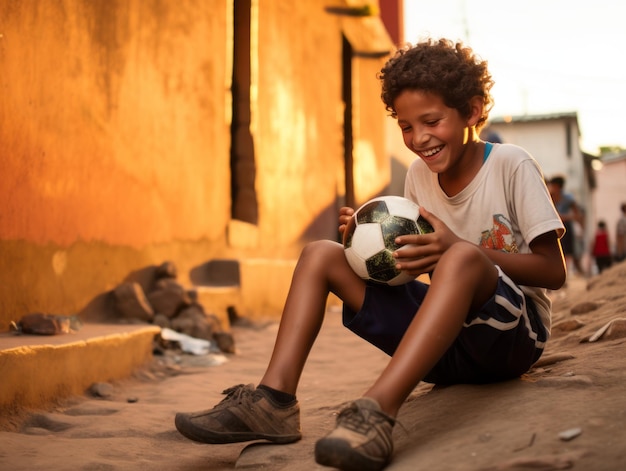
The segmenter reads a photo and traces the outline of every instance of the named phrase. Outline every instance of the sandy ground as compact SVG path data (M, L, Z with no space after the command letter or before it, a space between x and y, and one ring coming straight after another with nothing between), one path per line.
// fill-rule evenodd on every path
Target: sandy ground
M222 364L212 364L214 357L189 355L156 357L153 363L128 380L112 384L112 394L104 399L87 395L73 398L46 411L27 411L17 420L0 420L0 470L230 470L234 469L303 470L327 469L313 463L313 443L333 428L336 413L345 403L359 396L386 364L387 357L340 326L340 312L330 311L303 375L298 395L302 410L303 441L288 445L253 444L207 445L194 443L177 434L173 422L175 412L205 409L220 401L222 389L237 383L257 383L270 355L277 327L275 323L259 328L234 328L238 351ZM621 264L593 279L570 279L567 288L552 294L555 308L553 336L542 361L521 379L485 386L461 385L438 389L421 383L403 407L394 430L395 454L389 470L471 471L572 469L594 471L626 470L626 327L618 321L598 341L588 341L608 321L626 317L626 264Z

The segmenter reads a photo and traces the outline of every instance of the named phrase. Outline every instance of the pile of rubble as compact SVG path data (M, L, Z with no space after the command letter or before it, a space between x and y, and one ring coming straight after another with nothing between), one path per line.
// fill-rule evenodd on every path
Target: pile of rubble
M154 270L153 280L143 287L140 283L131 281L121 283L113 290L113 294L119 318L129 322L146 322L196 338L214 342L219 350L225 353L235 353L234 339L231 333L224 330L218 317L212 313L207 313L198 299L197 291L193 289L187 291L177 280L177 268L172 262L164 262Z

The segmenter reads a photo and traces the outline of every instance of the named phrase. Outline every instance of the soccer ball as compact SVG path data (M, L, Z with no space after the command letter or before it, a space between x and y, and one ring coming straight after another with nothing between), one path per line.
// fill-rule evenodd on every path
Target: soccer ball
M397 196L385 196L375 198L367 202L356 211L346 226L343 236L343 245L346 258L353 271L363 279L372 282L394 286L404 284L416 278L395 268L396 263L392 253L402 247L395 244L395 238L400 235L413 234L422 234L433 232L432 226L423 218L419 214L419 205L405 198Z

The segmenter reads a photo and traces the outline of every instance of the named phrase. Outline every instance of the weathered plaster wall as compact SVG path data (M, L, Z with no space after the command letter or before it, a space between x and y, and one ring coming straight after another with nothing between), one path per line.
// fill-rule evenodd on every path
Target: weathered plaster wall
M220 2L192 2L98 1L67 0L63 2L2 2L2 92L0 142L3 159L3 183L0 192L4 205L0 230L1 239L25 239L34 243L68 246L80 240L137 247L179 239L218 238L228 217L228 187L224 181L228 174L228 161L217 156L227 155L229 143L224 107L225 69L224 54L216 54L216 44L225 49L225 5ZM213 217L198 217L208 213Z
M101 1L68 0L51 2L23 1L0 2L0 91L0 153L1 157L0 214L0 296L2 307L0 329L6 328L6 321L30 310L72 313L99 291L107 289L132 269L156 262L150 252L173 255L181 241L207 241L222 246L229 213L228 158L229 139L225 108L226 70L226 2Z
M252 129L259 156L257 163L259 175L257 182L261 219L259 229L260 240L272 240L276 247L280 247L301 236L312 222L329 207L334 207L339 185L343 177L342 148L341 77L341 34L338 21L323 10L324 1L294 2L274 2L270 0L261 0L259 4L258 35L252 46L258 50L258 66L256 72L257 100L253 105ZM336 230L336 217L332 222L326 221L326 235L333 235Z
M253 0L252 49L251 130L254 138L259 221L257 226L230 220L230 86L232 59L232 0L60 0L56 1L18 0L0 2L0 331L29 311L73 314L134 271L170 259L178 265L183 283L191 269L214 257L294 259L306 239L336 235L336 207L344 192L341 80L341 19L325 13L323 0L301 2ZM385 59L354 59L356 184L361 199L376 192L388 182L382 123L384 115L375 74Z
M380 85L377 76L386 58L374 59L354 58L353 62L354 84L353 82L354 111L353 130L355 139L354 152L354 175L355 197L358 205L364 203L374 195L384 191L390 181L391 175L390 157L386 145L387 119L387 113L380 97Z

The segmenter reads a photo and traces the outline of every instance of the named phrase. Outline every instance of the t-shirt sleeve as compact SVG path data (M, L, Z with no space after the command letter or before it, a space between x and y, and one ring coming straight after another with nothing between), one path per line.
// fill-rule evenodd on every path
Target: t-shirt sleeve
M509 200L512 205L511 210L516 216L523 237L529 243L538 236L555 230L559 238L564 234L564 226L555 207L545 184L541 170L537 162L532 157L522 161L514 172L514 176L511 180L511 196Z

